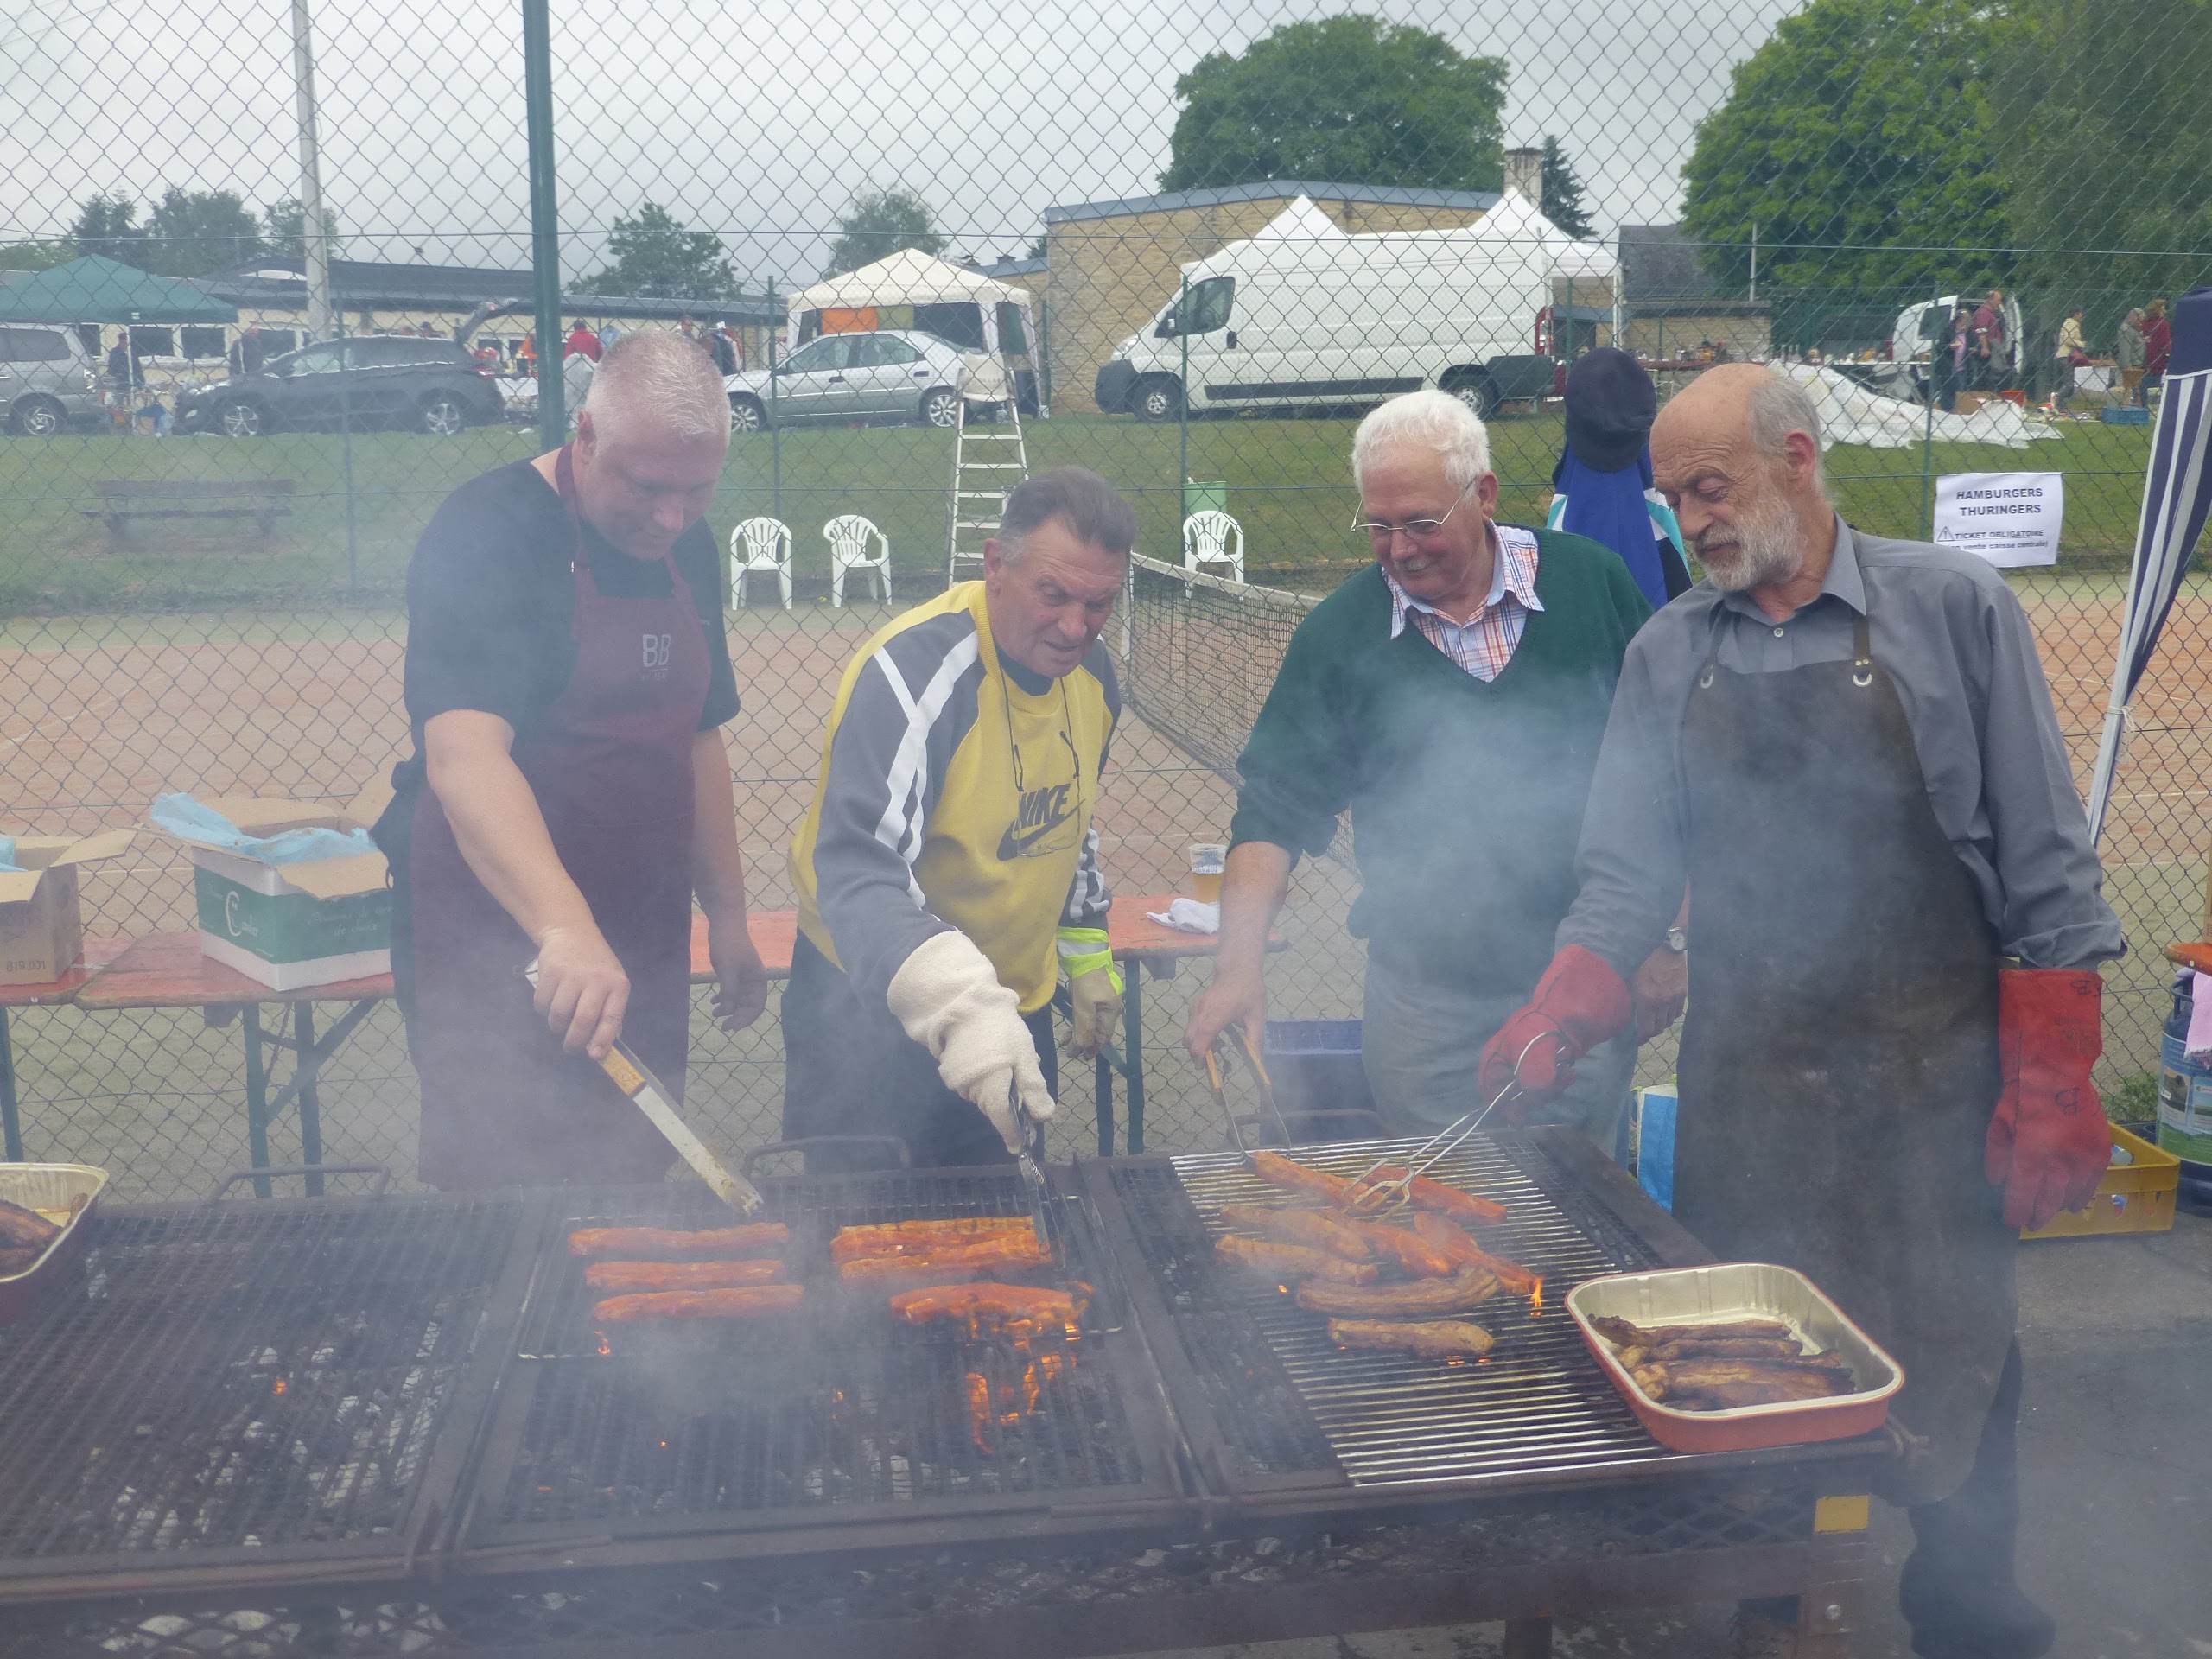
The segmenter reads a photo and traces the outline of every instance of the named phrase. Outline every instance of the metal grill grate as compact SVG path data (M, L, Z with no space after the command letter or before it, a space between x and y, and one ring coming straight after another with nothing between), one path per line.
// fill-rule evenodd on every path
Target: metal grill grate
M523 1325L525 1404L503 1440L505 1473L485 1514L499 1531L586 1522L657 1526L686 1516L756 1527L778 1512L1127 1488L1147 1480L1147 1459L1107 1353L1118 1304L1079 1200L1052 1198L1045 1210L1057 1266L1028 1280L1092 1284L1093 1310L1080 1334L1043 1336L1024 1348L949 1325L910 1327L890 1317L885 1291L843 1286L828 1265L828 1242L842 1226L939 1215L1027 1215L1029 1199L1017 1178L971 1171L767 1182L765 1217L791 1227L785 1259L808 1290L804 1311L789 1318L652 1329L595 1330L581 1264L565 1254L565 1232L583 1224L726 1225L682 1190L606 1194L577 1207L549 1242Z
M0 1573L37 1574L61 1558L100 1554L137 1559L238 1548L271 1554L285 1546L385 1553L419 1506L426 1465L515 1236L521 1205L506 1200L388 1199L360 1204L232 1205L188 1212L146 1212L100 1222L85 1261L21 1322L0 1332Z
M1490 1356L1476 1363L1444 1363L1387 1352L1340 1351L1327 1340L1325 1319L1299 1310L1287 1294L1254 1275L1218 1264L1211 1251L1222 1201L1281 1202L1283 1195L1249 1173L1239 1154L1198 1154L1116 1170L1116 1185L1211 1392L1217 1417L1242 1449L1261 1446L1260 1467L1325 1467L1332 1459L1358 1486L1492 1478L1657 1463L1677 1458L1651 1440L1588 1356L1560 1303L1572 1285L1595 1274L1650 1265L1656 1259L1622 1229L1592 1215L1534 1142L1514 1136L1476 1139L1433 1170L1438 1178L1507 1204L1510 1219L1486 1243L1544 1276L1543 1309L1500 1295L1471 1315L1498 1339ZM1282 1440L1281 1390L1214 1376L1225 1352L1236 1370L1250 1372L1249 1337L1262 1343L1326 1452L1321 1460L1285 1465L1267 1454ZM1418 1143L1383 1141L1299 1147L1298 1159L1335 1173L1356 1176L1383 1155Z

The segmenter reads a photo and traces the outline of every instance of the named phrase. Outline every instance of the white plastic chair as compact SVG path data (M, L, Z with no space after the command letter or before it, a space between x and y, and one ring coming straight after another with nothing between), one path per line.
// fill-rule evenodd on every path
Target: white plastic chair
M1184 563L1186 572L1198 574L1205 564L1227 565L1232 580L1242 583L1245 577L1243 533L1239 521L1224 511L1208 509L1187 516L1183 525Z
M856 572L880 583L883 601L888 605L891 597L889 548L887 535L865 516L848 513L824 522L821 531L830 549L833 607L841 607L848 572ZM880 550L876 557L870 557L868 551L871 537Z
M791 531L784 522L770 517L755 517L739 523L731 532L729 556L732 588L736 607L745 608L747 577L755 574L774 575L778 580L784 609L792 609Z

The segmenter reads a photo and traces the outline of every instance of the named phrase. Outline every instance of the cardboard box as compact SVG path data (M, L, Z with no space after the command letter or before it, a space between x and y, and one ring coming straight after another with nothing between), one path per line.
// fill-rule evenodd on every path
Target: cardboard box
M390 971L390 899L385 859L379 851L272 866L188 837L170 836L185 845L194 865L195 905L203 953L273 990L286 990L382 974ZM346 804L265 798L213 798L202 802L251 836L268 836L302 829L368 829L391 796L381 781Z
M77 875L78 866L119 855L131 845L133 831L119 829L84 837L17 836L15 859L22 872L0 872L0 984L43 984L59 979L82 955L82 924Z
M1972 414L1993 399L1994 394L1979 391L1959 391L1955 399L1955 412L1961 415Z

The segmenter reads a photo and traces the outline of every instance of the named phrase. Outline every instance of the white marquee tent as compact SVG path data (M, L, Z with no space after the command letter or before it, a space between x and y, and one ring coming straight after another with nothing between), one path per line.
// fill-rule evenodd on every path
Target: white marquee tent
M908 327L938 334L963 347L968 356L970 395L983 401L1004 400L1014 383L1009 359L1034 359L1035 323L1028 292L910 248L865 266L824 280L789 296L789 340L795 345L816 334ZM1004 311L1008 306L1018 319L1018 340ZM929 315L935 308L959 308L953 311Z

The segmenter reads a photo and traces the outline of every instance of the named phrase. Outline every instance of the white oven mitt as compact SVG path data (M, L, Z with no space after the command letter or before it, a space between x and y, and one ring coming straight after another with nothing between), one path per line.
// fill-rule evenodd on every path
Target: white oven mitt
M888 1005L908 1035L932 1055L945 1085L978 1108L1001 1135L1010 1153L1025 1150L1023 1126L1014 1102L1030 1119L1041 1122L1055 1115L1056 1104L1046 1087L1034 1041L1019 1011L1019 998L1001 983L991 963L963 933L951 929L934 935L909 954L887 988Z

